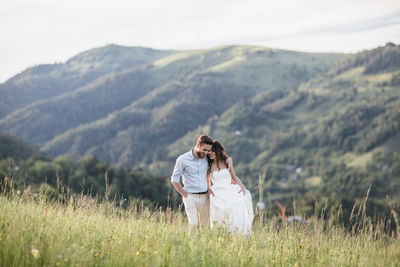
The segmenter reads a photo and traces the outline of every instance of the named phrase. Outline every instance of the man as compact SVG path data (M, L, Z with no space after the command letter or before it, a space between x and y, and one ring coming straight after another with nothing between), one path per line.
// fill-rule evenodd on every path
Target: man
M189 227L192 231L198 225L207 225L209 222L209 198L207 193L208 189L206 173L208 168L207 154L211 152L211 147L213 143L213 139L206 135L200 135L196 143L196 146L186 153L177 158L175 167L171 178L171 182L175 188L182 196L189 223ZM180 182L181 176L184 186L183 188Z

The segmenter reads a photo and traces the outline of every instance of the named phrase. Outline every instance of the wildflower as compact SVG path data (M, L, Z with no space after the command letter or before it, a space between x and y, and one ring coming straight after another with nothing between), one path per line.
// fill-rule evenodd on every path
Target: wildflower
M91 216L87 219L92 220L92 217Z
M21 193L20 189L19 191L18 189L16 192L17 195L20 195Z
M133 235L133 232L132 231L128 234Z
M156 250L155 249L154 254L158 254L158 251Z
M31 255L32 254L35 259L36 257L36 259L40 257L40 254L39 250L33 248L31 251Z
M96 251L94 254L95 258L96 257L99 255Z
M60 262L56 262L56 266L60 266L62 264Z
M62 258L62 254L58 254L57 256L60 260Z
M135 254L135 255L139 255L140 253L138 250Z

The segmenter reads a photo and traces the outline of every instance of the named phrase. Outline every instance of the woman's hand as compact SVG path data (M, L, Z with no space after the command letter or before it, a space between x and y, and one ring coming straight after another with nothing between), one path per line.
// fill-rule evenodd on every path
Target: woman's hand
M246 194L246 190L247 190L245 186L241 187L240 191L238 193L244 192L243 193L244 196Z
M208 198L211 194L215 197L214 193L210 187L207 192Z

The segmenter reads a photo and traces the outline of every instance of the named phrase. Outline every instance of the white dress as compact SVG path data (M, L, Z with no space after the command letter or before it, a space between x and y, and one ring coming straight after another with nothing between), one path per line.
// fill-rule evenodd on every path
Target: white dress
M210 194L210 218L211 228L217 225L220 226L227 227L231 232L240 233L247 235L251 234L251 227L254 216L251 195L247 189L244 196L243 192L239 193L240 189L239 185L231 183L231 174L229 168L219 170L210 173L212 184L211 188L215 195Z

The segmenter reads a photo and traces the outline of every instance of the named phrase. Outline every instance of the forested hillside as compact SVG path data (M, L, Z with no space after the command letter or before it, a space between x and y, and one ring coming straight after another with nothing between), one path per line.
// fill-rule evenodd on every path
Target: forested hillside
M311 197L322 193L326 195L332 194L351 199L362 196L371 184L370 197L384 202L399 203L398 193L400 189L400 87L397 81L400 74L400 47L392 44L351 56L334 66L326 73L303 83L294 90L275 90L257 95L250 100L244 100L232 106L219 116L211 117L208 122L167 148L168 156L166 161L152 164L154 170L162 169L166 172L177 155L192 145L195 137L204 132L209 133L222 142L235 161L237 171L256 191L257 179L260 174L266 180L265 189L276 198L291 198L297 195L303 196L308 192Z
M52 158L41 153L37 150L21 139L6 133L0 132L0 192L23 192L24 195L38 194L38 193L46 195L51 199L56 199L63 200L62 195L69 197L78 194L83 194L93 196L97 195L113 199L122 206L129 201L145 200L149 204L156 203L163 206L167 205L169 200L167 178L162 176L152 176L141 171L122 167L116 167L111 164L103 162L94 157L88 158L82 158L77 162L72 161L68 156L60 156Z
M179 139L189 132L206 123L211 116L220 115L233 105L243 100L251 98L260 93L276 90L293 90L301 83L326 71L334 63L345 56L341 54L316 54L285 51L260 47L238 46L221 47L207 50L187 51L160 51L148 49L110 46L82 53L64 64L51 66L49 72L41 71L46 66L38 66L24 72L0 86L0 96L7 106L14 106L15 110L9 108L0 121L0 129L17 135L37 146L43 151L53 156L67 154L76 160L83 156L96 156L105 161L132 167L149 164L163 158L166 146ZM55 84L48 79L57 79Z
M4 132L0 132L0 160L8 158L12 158L16 160L24 160L39 154L38 150L34 148L23 140L17 137L10 134Z
M14 111L41 100L51 99L57 96L72 92L102 77L140 66L143 66L163 57L173 54L173 51L163 51L146 48L130 47L124 47L113 45L105 47L98 48L83 52L77 55L64 63L39 65L30 68L17 75L0 85L0 117L4 117Z
M259 178L264 181L265 194L270 202L275 199L283 201L301 196L304 206L310 206L315 196L331 196L333 200L344 199L351 201L363 195L371 184L370 198L377 205L399 203L400 172L400 46L388 42L385 46L351 55L303 53L248 46L231 46L192 51L163 51L141 48L129 48L112 45L82 53L64 64L34 67L16 76L0 86L0 101L4 102L0 120L0 130L9 132L25 139L50 156L59 157L41 165L25 162L27 173L41 166L50 170L47 174L29 177L47 177L54 186L58 161L67 162L74 173L64 173L61 180L78 190L78 180L83 177L93 177L91 183L96 184L97 192L102 190L105 169L114 169L112 173L115 193L131 194L126 189L129 175L138 175L133 169L159 176L147 176L137 185L142 187L154 179L159 183L155 192L166 191L165 183L172 170L176 157L192 147L198 135L206 133L221 141L234 160L237 174L243 179L257 200ZM90 174L92 164L102 164L100 174ZM114 175L119 167L123 175ZM109 163L121 166L113 168ZM164 204L166 199L157 199Z

